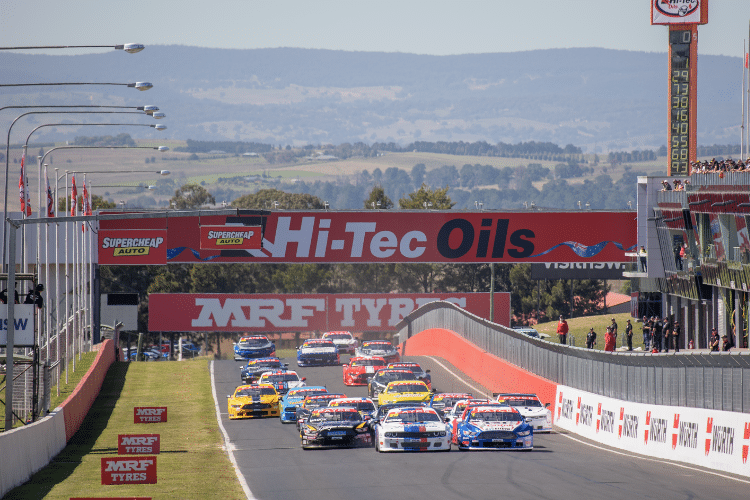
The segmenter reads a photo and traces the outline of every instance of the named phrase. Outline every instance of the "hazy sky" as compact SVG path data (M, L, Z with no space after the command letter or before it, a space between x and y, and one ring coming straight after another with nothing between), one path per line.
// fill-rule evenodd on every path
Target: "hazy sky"
M650 25L649 0L379 0L282 0L268 1L246 0L76 0L0 0L0 47L51 45L111 45L135 42L147 45L179 45L241 49L284 47L314 48L355 51L396 52L439 55L477 53L510 52L550 48L591 47L656 52L667 52L667 27ZM709 24L699 28L699 54L741 56L743 43L749 36L750 0L710 0ZM70 50L53 50L53 54L78 53Z

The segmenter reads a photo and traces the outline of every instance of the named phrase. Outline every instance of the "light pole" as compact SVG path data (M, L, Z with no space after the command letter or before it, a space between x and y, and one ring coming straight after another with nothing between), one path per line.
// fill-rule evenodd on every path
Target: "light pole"
M12 127L21 117L33 114L57 114L61 113L70 114L141 114L136 112L104 111L31 111L18 116L9 126L6 149L5 192L3 226L3 270L5 270L6 262L6 228L5 219L7 219L7 205L8 193L9 171L9 152L10 138ZM42 125L34 129L32 133L42 127L55 125L58 126L88 126L92 125L107 126L146 126L154 128L157 130L164 130L168 127L164 125L136 124L123 124L101 123L99 124L48 124Z
M0 87L13 87L36 86L62 86L73 85L77 86L84 85L97 85L120 86L124 86L142 91L148 90L152 88L153 84L149 82L120 83L102 82L61 82L59 83L24 83L4 84L0 84Z
M56 49L79 48L112 48L116 50L122 50L128 53L136 53L141 51L146 47L142 44L134 43L127 43L129 44L113 45L69 45L47 46L33 46L11 47L0 47L0 50L22 50L45 49Z

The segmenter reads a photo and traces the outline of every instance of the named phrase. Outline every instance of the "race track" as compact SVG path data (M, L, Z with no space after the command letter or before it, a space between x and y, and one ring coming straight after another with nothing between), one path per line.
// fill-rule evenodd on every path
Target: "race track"
M572 500L591 499L625 500L642 499L666 500L695 498L728 499L744 498L750 485L750 479L657 460L609 449L567 433L535 434L533 452L460 452L454 447L450 453L396 453L380 454L371 449L302 450L295 426L272 419L228 421L226 396L240 383L239 370L241 362L216 360L213 364L215 388L223 426L227 433L236 462L254 498L265 500L320 500L449 499L494 500L499 498ZM463 380L460 372L442 360L425 357L407 357L431 371L433 387L440 391L469 391L476 396L489 391L470 380ZM367 396L366 387L348 387L343 384L341 367L296 368L295 359L286 359L291 368L306 377L308 385L326 385L331 392L342 392L350 396Z

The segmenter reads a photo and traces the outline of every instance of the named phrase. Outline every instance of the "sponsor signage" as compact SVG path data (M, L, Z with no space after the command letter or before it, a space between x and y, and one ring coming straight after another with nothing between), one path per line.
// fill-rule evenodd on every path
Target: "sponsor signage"
M626 269L627 264L620 262L554 262L556 263L531 264L531 279L535 280L544 279L585 279L614 280L623 279L623 273Z
M120 238L115 228L141 229L164 229L168 246L166 260L170 263L373 263L392 262L415 263L622 262L631 261L624 253L636 251L636 221L631 211L619 212L491 212L472 213L448 211L291 211L275 212L267 215L261 249L202 249L200 229L202 225L241 227L243 217L223 216L170 217L168 227L165 219L138 219L110 221L100 221L100 264L123 264L125 257L114 257L110 238ZM153 263L144 257L131 256L129 263ZM102 243L105 236L111 244L105 249ZM142 238L140 231L134 231L132 238Z
M34 324L35 320L35 306L32 304L14 304L14 323L15 325L13 339L13 343L14 347L33 347L35 344ZM7 304L0 304L0 347L7 346L8 314L7 311Z
M224 226L200 226L200 250L249 250L260 249L262 236L261 226L239 226L228 225Z
M659 25L680 24L706 24L708 21L708 0L651 0L651 24Z
M163 230L104 230L100 229L98 235L98 255L100 264L111 265L162 265L167 263L167 232Z
M489 317L490 293L445 293L441 294L202 294L150 294L149 299L149 331L176 332L194 331L221 332L255 332L326 331L347 330L360 332L369 331L395 331L395 325L411 312L424 304L439 300L449 301L479 317ZM510 293L494 293L494 321L505 326L510 326Z
M606 445L653 457L690 463L709 468L743 475L747 475L748 459L750 452L750 418L747 414L725 411L626 402L564 386L558 386L556 419L555 425Z
M118 455L150 454L160 454L160 434L134 434L122 435L118 435Z
M167 407L134 407L134 423L158 423L167 422Z
M101 458L101 485L146 484L157 484L157 456L145 456L143 457L105 457Z

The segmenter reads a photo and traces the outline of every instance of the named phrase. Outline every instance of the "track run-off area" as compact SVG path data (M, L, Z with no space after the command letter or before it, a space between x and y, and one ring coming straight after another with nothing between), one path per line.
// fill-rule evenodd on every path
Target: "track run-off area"
M294 425L281 423L278 418L229 420L227 416L227 398L241 382L239 371L242 362L218 360L211 363L212 381L219 421L229 454L249 498L263 500L323 500L346 499L368 500L401 499L560 499L681 499L696 498L731 499L744 498L750 485L750 479L611 449L560 429L548 434L535 434L533 451L460 451L454 446L450 453L407 452L380 454L372 448L309 450L301 449L299 435ZM433 388L439 392L458 391L472 392L474 396L491 395L492 389L481 386L444 360L429 356L406 356L405 360L419 362L423 368L431 370ZM353 396L367 396L366 386L351 387L343 385L341 366L297 368L294 359L287 358L290 368L307 378L307 385L325 385L330 392L338 392ZM348 356L342 356L342 364L348 360Z

